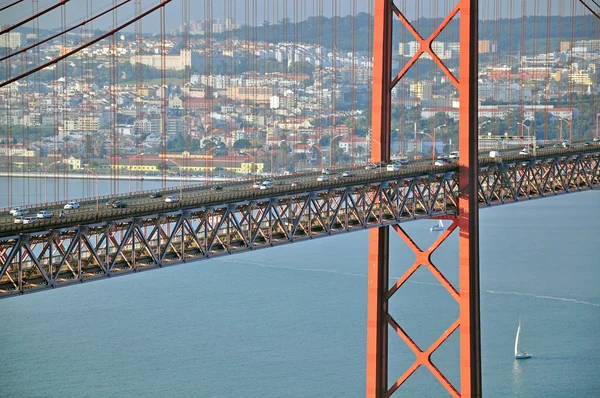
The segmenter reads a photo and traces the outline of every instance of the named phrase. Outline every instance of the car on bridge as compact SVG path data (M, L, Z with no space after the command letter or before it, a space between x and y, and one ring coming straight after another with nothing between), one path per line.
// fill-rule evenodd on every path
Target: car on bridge
M318 175L317 180L319 182L325 182L329 181L329 179L327 175L324 174L319 176Z
M16 224L23 223L23 222L25 218L26 217L20 216L14 218L14 223Z
M150 198L158 198L162 197L162 194L159 192L154 192L149 195Z
M386 166L386 170L389 172L396 172L400 170L400 166L397 164L390 164Z
M105 204L105 206L110 207L114 206L112 205L118 200L114 199L109 199Z
M165 203L174 203L179 202L179 197L177 196L167 196L165 199Z
M365 166L365 169L368 170L372 170L377 168L377 165L375 164L367 164L369 165Z
M25 224L30 224L38 221L38 218L34 217L24 217L22 223Z
M10 214L13 216L21 216L25 215L29 213L28 209L21 207L15 207L10 210Z
M354 175L355 174L351 171L345 171L344 173L343 171L342 177L346 178L347 177L353 177Z
M80 208L80 204L76 201L71 201L64 205L64 209L67 210L79 209Z
M127 205L126 202L119 200L117 200L113 202L112 205L113 208L126 208Z
M214 191L221 190L224 188L220 185L215 185L211 187L211 191L212 190Z
M269 179L265 180L260 184L259 189L263 190L267 189L272 188L273 184L273 180L272 179Z
M41 210L37 212L36 216L38 219L42 219L49 218L53 217L53 213L49 212L45 210Z

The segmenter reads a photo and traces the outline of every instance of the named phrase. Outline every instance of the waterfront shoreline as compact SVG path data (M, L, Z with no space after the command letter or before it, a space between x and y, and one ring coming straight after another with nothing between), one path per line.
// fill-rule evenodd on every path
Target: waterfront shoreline
M46 174L42 172L13 172L9 174L8 172L0 172L0 177L27 178L45 178ZM119 180L130 181L162 181L164 176L128 176L120 175L113 178ZM85 179L95 179L95 176L88 174L70 173L66 175L62 173L56 174L52 173L52 174L47 175L52 178ZM214 182L234 181L238 179L235 178L217 177L210 177L207 181ZM193 181L202 182L206 181L206 177L184 176L181 178L185 181ZM110 180L114 177L110 175L104 175L98 174L98 179L103 180ZM180 176L166 176L165 179L169 181L180 181Z

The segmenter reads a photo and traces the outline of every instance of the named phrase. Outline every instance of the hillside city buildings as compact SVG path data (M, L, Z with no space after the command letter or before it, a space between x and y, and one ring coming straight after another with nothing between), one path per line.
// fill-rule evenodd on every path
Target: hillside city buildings
M61 63L49 65L37 78L22 79L0 89L0 127L11 140L0 142L0 157L12 157L12 167L41 168L60 158L73 169L84 167L142 172L158 171L164 166L165 148L169 158L180 160L188 174L201 174L208 171L235 174L290 171L346 162L367 163L370 151L369 127L370 87L372 60L368 54L333 50L322 44L249 42L227 35L209 40L201 37L209 21L192 23L189 48L182 48L180 34L174 31L162 44L159 37L149 36L138 42L133 36L100 42ZM529 135L533 122L540 119L566 132L580 112L571 102L561 100L572 95L598 95L598 67L600 63L600 39L561 43L559 51L522 56L517 64L509 66L497 61L498 43L488 40L479 41L479 48L482 58L479 77L480 120L502 123L518 114L519 120L502 128L502 135L524 135L524 123ZM458 106L456 90L440 70L403 79L392 91L393 106L405 112L405 122L393 125L396 154L416 156L428 146L417 130L431 133L435 128L444 126L439 138L442 149L450 150L457 130ZM66 40L54 40L40 46L37 61L50 60L71 50L81 38ZM33 39L17 31L0 36L0 47L10 54ZM449 65L456 65L459 47L457 42L438 42L433 45L434 52ZM394 59L394 70L398 70L419 50L416 42L399 43ZM230 19L223 22L214 20L211 32L227 32L237 28ZM167 84L163 86L160 71L164 66ZM15 70L24 67L15 59Z

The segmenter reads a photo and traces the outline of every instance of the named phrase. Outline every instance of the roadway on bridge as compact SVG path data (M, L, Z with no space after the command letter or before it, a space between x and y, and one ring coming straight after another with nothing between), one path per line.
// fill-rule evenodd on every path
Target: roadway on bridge
M173 188L164 191L155 190L103 197L102 201L94 199L80 202L81 208L72 210L64 210L65 201L48 206L41 204L26 207L29 211L28 217L34 217L38 211L45 210L53 213L53 217L40 220L26 225L14 224L14 217L7 212L0 216L0 236L8 234L12 231L18 230L23 232L49 228L60 228L75 225L82 221L117 219L121 216L143 215L146 208L162 204L162 211L169 212L187 208L196 208L203 205L211 206L243 200L257 200L271 198L273 189L277 189L278 196L297 194L356 185L371 181L375 182L394 177L413 177L421 174L440 173L457 170L456 162L443 166L431 166L431 158L402 166L398 172L388 171L383 167L368 170L363 166L333 170L327 181L316 181L321 172L311 172L273 178L273 188L263 190L254 187L268 177L256 176L249 179L234 181L209 187L202 185L192 185ZM485 167L501 161L506 164L523 161L540 160L558 155L568 156L600 150L600 142L575 143L569 148L542 148L537 150L535 155L520 155L518 149L513 151L502 151L502 159L490 159L485 153L480 155L480 167ZM117 199L125 202L126 208L113 208L106 203L111 199ZM178 203L165 203L165 197L172 195L180 197L180 191L182 195ZM158 198L149 198L151 192L160 192L162 196ZM352 176L343 177L343 171L352 171ZM65 211L65 217L58 217L61 211Z

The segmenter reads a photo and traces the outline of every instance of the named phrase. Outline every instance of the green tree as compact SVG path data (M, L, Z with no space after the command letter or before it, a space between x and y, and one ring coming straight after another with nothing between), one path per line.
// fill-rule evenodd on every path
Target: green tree
M245 139L239 139L234 143L233 148L238 149L242 149L251 148L252 146L251 142L249 140Z

